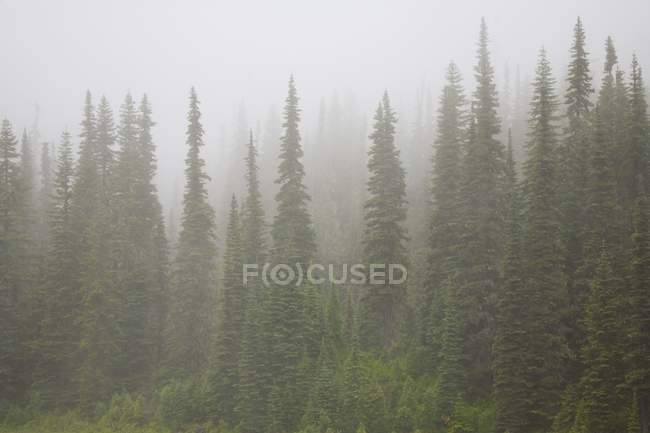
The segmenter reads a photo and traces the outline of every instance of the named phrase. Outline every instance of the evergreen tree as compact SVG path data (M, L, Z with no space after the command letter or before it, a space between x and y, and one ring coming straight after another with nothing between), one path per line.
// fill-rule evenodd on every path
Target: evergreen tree
M285 102L283 127L284 131L281 142L280 161L276 183L280 185L280 189L276 197L277 211L271 232L273 240L272 256L279 264L283 261L306 264L313 258L316 248L311 221L307 206L310 199L304 184L305 171L301 160L303 153L299 128L300 116L300 110L298 106L298 98L293 76L291 76L289 83L289 91Z
M38 345L41 362L36 371L36 386L47 406L66 407L76 401L77 391L72 385L75 380L79 334L76 324L80 306L75 277L76 264L74 228L72 224L72 198L74 174L74 163L72 149L71 136L67 131L62 134L61 141L57 154L57 160L53 183L53 188L48 215L50 239L48 259L46 260L44 288L42 292L45 299L45 311L42 321L42 342Z
M457 287L449 276L444 287L444 314L441 326L441 345L440 362L438 371L437 398L437 415L442 418L452 416L456 403L462 400L465 387L462 357L462 330L463 324L459 309L460 301Z
M528 344L525 329L528 300L523 289L521 256L522 252L521 241L521 196L516 174L511 132L508 139L506 166L506 194L509 211L506 216L507 228L506 250L503 263L501 285L497 295L495 336L493 352L494 397L496 409L496 432L523 433L529 406L526 374L524 368L527 353L523 348Z
M618 205L617 182L617 167L616 163L619 159L619 142L621 138L618 131L615 75L613 69L617 61L617 57L611 38L608 38L606 44L606 60L603 79L599 93L597 105L593 113L594 123L592 130L592 142L588 170L589 181L586 193L587 202L584 209L586 215L584 249L585 258L581 273L584 284L587 284L598 263L603 242L607 245L613 260L612 266L617 274L620 270L622 228L621 223L621 210Z
M80 328L83 322L82 316L84 303L87 292L83 288L85 273L90 271L84 267L92 262L93 257L90 253L94 238L94 225L93 218L100 207L99 194L99 180L96 153L97 122L95 109L89 90L85 97L79 147L79 155L73 178L69 212L70 224L74 229L71 234L74 247L70 262L74 268L68 275L72 279L71 296L77 304L74 310L76 314L75 325ZM81 344L82 333L80 329L76 336L76 351L71 355L76 362L75 377L76 397L81 399L82 404L88 406L92 396L88 395L93 388L91 384L84 384L83 371L80 365L84 353ZM84 381L90 381L89 377Z
M493 320L494 296L498 284L499 270L502 252L504 200L503 196L504 154L503 146L497 138L500 131L500 121L497 114L498 96L488 46L487 24L482 19L479 39L475 77L477 84L472 103L473 124L466 143L461 184L461 193L463 201L462 218L463 235L461 242L464 246L459 260L462 271L458 281L462 302L461 315L465 320L464 337L464 358L467 362L468 386L479 393L490 386L489 362L494 326Z
M629 92L630 106L629 113L628 146L625 153L625 158L623 166L625 175L625 184L626 208L633 209L639 196L645 191L650 191L650 150L647 143L650 135L650 125L648 121L646 91L642 75L642 71L636 56L634 54L631 67Z
M251 130L248 146L247 144L247 155L245 159L246 169L247 195L244 204L244 211L242 217L244 244L244 263L261 263L265 255L266 246L265 231L265 214L260 191L259 170L257 163L258 153L253 140L253 135Z
M22 288L19 261L23 253L24 246L19 231L21 180L19 155L17 151L17 141L9 121L4 118L0 132L0 334L2 342L0 346L0 386L3 390L0 404L6 405L10 402L18 401L24 391L22 368L24 349L20 324L20 303L23 295Z
M33 147L26 130L23 130L20 148L20 165L19 169L20 177L15 199L15 209L17 217L13 229L17 244L21 246L14 254L15 261L14 266L18 267L15 271L19 279L17 283L21 286L18 308L20 322L21 338L24 344L22 367L25 374L31 375L37 353L33 350L34 342L39 336L38 319L42 311L41 300L37 288L39 281L39 257L41 253L38 247L38 226L36 200L36 175L34 166ZM25 376L25 386L31 381L31 377Z
M611 268L611 260L607 252L605 245L592 285L586 307L585 326L587 338L582 350L585 365L585 369L580 383L583 402L582 407L586 431L595 433L617 431L616 413L621 403L618 399L616 389L623 381L622 374L621 329L619 319L620 312L617 294L621 291L622 281L616 277Z
M643 195L638 198L634 215L634 232L632 238L633 243L629 281L629 300L628 309L625 313L626 320L629 324L626 352L630 368L627 375L627 381L634 390L636 413L641 432L646 433L650 430L650 296L648 289L650 285L650 225L648 221L650 214L647 198Z
M564 272L566 276L569 305L567 309L568 345L574 354L578 352L583 339L579 321L583 307L586 287L584 283L576 282L576 273L582 264L583 233L585 200L588 183L588 165L590 150L590 115L593 104L591 100L593 89L588 56L585 45L585 34L581 19L578 18L574 28L573 43L570 50L571 60L568 69L567 86L565 97L567 125L564 131L564 136L559 149L559 177L560 181L559 192L562 215L562 238L565 250ZM576 365L570 365L569 376L577 376Z
M32 152L32 144L26 130L24 130L21 141L20 158L21 188L23 190L22 194L24 202L24 216L30 220L25 222L30 229L29 235L33 238L34 232L34 223L33 218L35 214L33 206L35 202L35 177L34 160Z
M246 308L244 313L240 355L236 412L240 421L239 428L242 433L258 433L267 429L267 405L268 389L270 380L268 376L269 368L266 362L268 355L265 329L264 315L262 309L264 304L261 292L252 290L249 286L245 293L246 297L245 302Z
M46 248L46 245L49 238L48 227L48 213L51 207L51 199L54 192L53 180L54 172L52 157L49 143L45 142L41 145L40 166L41 170L40 173L39 206L38 212L39 214L39 226L38 235L40 239L42 249Z
M522 267L524 278L524 295L527 301L525 333L526 345L519 349L527 354L521 365L525 372L530 404L525 415L523 431L540 431L548 428L557 408L561 386L561 369L564 343L560 329L561 319L565 296L560 261L563 253L557 241L560 234L557 191L558 179L557 149L558 145L558 134L556 125L558 104L554 89L554 81L546 52L542 49L539 56L529 122L528 156L524 166L524 196L523 219L524 261Z
M369 176L367 184L368 198L364 204L365 218L365 228L363 242L365 261L370 264L400 264L405 265L407 260L404 243L407 239L406 232L403 226L406 216L405 173L400 160L400 152L395 143L395 125L397 120L386 91L376 111L373 132L370 136L372 144L368 152L368 168ZM386 348L395 341L399 310L403 307L405 292L404 286L390 286L387 281L381 285L371 285L362 300L363 317L361 323L362 346L369 348Z
M136 171L136 182L135 192L137 207L134 231L140 231L139 247L144 257L143 264L142 279L147 287L146 311L147 317L147 339L150 347L149 354L149 364L159 364L162 359L164 342L163 329L167 313L168 299L169 248L162 208L158 196L155 180L157 170L156 149L152 134L152 129L155 123L152 119L152 110L146 93L141 99L138 110L137 121L138 140L137 155L138 167Z
M244 299L243 321L241 332L241 346L239 368L239 385L235 410L240 420L240 428L243 433L256 433L262 430L266 415L266 398L268 394L269 379L266 375L268 366L264 362L269 327L262 324L263 315L261 310L266 304L266 291L260 280L252 278L246 282L246 293ZM264 212L259 181L259 169L257 163L258 153L253 141L253 136L251 131L247 148L246 165L246 174L247 192L242 215L242 256L244 264L262 264L266 251Z
M119 367L124 358L115 354L115 348L123 344L120 329L123 306L116 277L115 223L114 170L114 158L115 130L112 111L106 98L102 97L96 112L96 121L93 132L94 139L87 143L83 142L89 132L85 130L86 117L82 123L82 139L80 159L77 167L78 173L72 197L74 221L82 226L79 266L79 280L82 303L79 324L81 329L79 382L82 405L87 412L93 409L95 403L109 396L122 385ZM89 181L87 185L78 185L85 180Z
M234 194L231 201L224 256L223 293L222 306L220 313L221 320L218 332L216 359L216 369L212 379L213 391L216 397L217 406L215 409L217 416L230 425L235 425L235 406L237 401L238 385L238 367L240 362L242 330L245 297L242 274L243 261L242 238L239 208Z
M160 353L160 332L164 311L164 293L167 259L162 210L157 196L154 178L156 169L155 152L151 130L154 123L151 118L151 109L145 95L139 108L128 93L120 110L120 120L117 132L119 148L116 154L114 187L117 227L114 237L118 254L117 261L118 289L124 301L121 317L123 356L121 375L126 389L133 390L143 388L151 377L152 369Z
M437 137L435 145L435 155L433 159L432 194L433 202L430 219L429 258L429 274L427 280L427 296L422 317L432 319L424 321L425 333L433 333L432 344L434 355L440 349L439 331L443 313L442 289L447 278L454 277L458 271L458 249L461 233L458 224L460 216L460 198L459 194L460 170L464 129L466 103L461 84L461 77L456 65L452 62L447 69L447 82L440 97L437 122Z
M335 376L336 364L334 352L334 348L325 340L323 340L321 346L314 383L311 388L308 402L302 421L308 431L316 433L324 433L328 431L335 431L340 421L339 412L341 407L339 386Z
M304 182L305 171L301 161L303 152L300 142L299 124L300 118L298 99L293 77L290 77L289 90L284 109L284 134L281 141L280 161L276 183L280 185L279 191L276 196L277 211L271 231L273 242L271 253L272 262L293 267L307 265L316 253L315 238L307 205L309 198ZM269 315L271 358L268 374L273 378L273 388L270 395L269 416L270 429L272 433L292 430L299 420L302 406L298 386L298 365L302 357L304 324L303 309L304 302L301 288L297 286L295 281L291 281L287 284L270 287Z
M205 366L208 358L208 346L216 285L215 271L217 254L215 212L208 202L206 183L210 180L204 170L205 164L199 153L203 144L203 128L200 121L199 101L193 87L190 93L190 107L188 116L187 141L188 149L185 172L186 182L183 203L182 227L179 236L173 272L173 282L169 326L168 353L170 367L184 373L195 373Z
M106 97L103 95L97 108L96 139L96 155L100 184L101 198L106 202L110 202L111 197L109 197L113 190L111 183L113 180L113 171L115 163L115 151L114 147L116 140L116 129L112 110Z
M344 364L343 369L342 404L344 409L341 415L341 428L344 433L352 433L356 431L360 421L360 412L362 403L361 398L361 390L363 378L361 367L360 351L358 333L355 325L353 325L352 338L350 344L350 352Z

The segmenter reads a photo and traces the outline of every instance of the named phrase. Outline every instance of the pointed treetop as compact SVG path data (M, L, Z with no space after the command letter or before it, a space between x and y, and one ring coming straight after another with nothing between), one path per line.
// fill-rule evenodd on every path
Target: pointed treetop
M239 215L239 206L236 198L236 194L234 192L231 197L230 210L231 219L232 221L233 217Z
M614 66L618 61L616 52L612 38L609 35L606 41L606 59L604 67L604 73L611 74Z
M580 47L584 49L585 36L584 27L581 19L578 15L576 23L574 27L574 47Z

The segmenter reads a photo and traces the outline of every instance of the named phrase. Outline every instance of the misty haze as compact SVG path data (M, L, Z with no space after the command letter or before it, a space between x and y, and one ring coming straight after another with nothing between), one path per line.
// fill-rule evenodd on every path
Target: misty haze
M3 55L0 91L0 433L182 433L650 433L650 122L644 73L650 61L650 4L638 0L517 2L510 0L302 1L0 0L0 37Z

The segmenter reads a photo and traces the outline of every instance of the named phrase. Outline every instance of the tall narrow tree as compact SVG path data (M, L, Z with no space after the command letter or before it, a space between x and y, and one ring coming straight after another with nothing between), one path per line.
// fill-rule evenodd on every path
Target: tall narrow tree
M497 293L495 337L493 351L494 398L496 409L496 432L524 433L527 411L529 407L525 361L528 354L523 349L528 342L525 330L528 299L524 290L522 278L521 211L521 196L516 174L512 139L512 135L509 131L506 164L506 194L509 211L506 216L507 226L506 251L504 257L501 284Z
M17 149L17 141L10 122L4 118L0 132L0 335L3 342L0 347L0 385L3 390L3 398L9 401L17 401L25 391L23 368L24 342L22 338L20 322L20 303L23 295L22 291L20 259L24 256L24 243L19 231L21 180L19 155Z
M504 147L497 137L500 131L500 121L497 114L498 96L488 46L487 24L482 20L480 29L475 77L477 83L472 102L474 121L473 130L468 138L463 163L461 190L463 201L463 233L460 263L462 271L458 281L462 302L461 315L465 320L464 357L467 361L468 385L476 390L475 396L490 387L489 361L494 327L493 299L498 284L499 270L502 253L504 202L503 193L504 163Z
M588 287L584 282L576 281L579 277L576 273L583 261L583 233L585 200L588 183L588 165L590 149L590 115L593 104L591 100L593 89L584 29L581 19L578 18L574 28L573 43L570 50L571 60L568 69L567 86L565 97L567 123L559 151L559 177L560 181L559 192L560 205L562 212L562 236L565 252L564 270L569 298L569 305L567 311L568 345L574 354L573 359L580 359L577 355L583 340L583 333L580 328L580 319ZM576 381L578 365L571 364L568 374Z
M187 138L188 151L185 163L186 182L183 203L182 227L179 236L173 271L173 281L170 317L168 321L169 326L168 347L169 364L171 368L185 374L196 373L206 366L209 354L208 344L212 326L212 319L216 286L216 261L217 257L215 212L208 202L206 183L210 180L205 171L205 163L200 154L201 148L204 144L198 97L193 87L190 92L190 100L188 117Z
M407 238L406 231L403 225L406 218L405 172L400 161L400 152L395 143L395 126L397 119L391 106L387 91L385 92L376 112L373 132L370 136L372 144L368 152L368 167L369 175L367 184L368 198L364 204L365 218L365 228L363 242L365 261L370 264L378 264L382 265L397 264L406 265L407 257L404 243ZM405 286L390 286L387 280L384 284L371 285L362 300L363 316L361 320L361 331L362 343L365 347L376 349L391 346L396 336L399 310L403 307Z
M523 222L524 256L523 269L525 294L529 306L526 310L526 345L519 349L527 354L521 367L525 369L530 406L528 406L523 431L536 431L548 428L557 408L561 386L561 368L564 342L560 329L563 305L566 299L560 261L563 253L557 241L560 234L557 191L558 179L557 149L558 145L557 116L558 102L554 88L555 81L552 76L551 68L544 48L539 55L529 122L528 156L524 166L524 195Z
M97 108L93 142L83 144L78 166L79 176L74 186L79 188L72 193L75 206L75 219L81 222L83 228L79 264L79 282L83 305L80 315L81 340L80 345L81 362L79 382L82 404L86 411L93 409L94 404L112 393L122 385L117 372L122 357L114 356L113 349L122 345L120 329L121 313L123 305L117 287L115 242L114 157L115 129L112 110L106 98L102 98ZM87 176L88 185L78 185L82 175Z
M280 187L276 197L277 211L271 231L273 242L270 259L274 263L286 265L291 267L307 265L313 258L316 250L315 237L308 208L309 195L304 184L305 171L301 159L303 155L299 132L300 112L295 84L292 76L289 82L289 88L284 109L284 134L281 140L277 183ZM291 281L287 284L271 288L268 311L271 339L271 348L270 375L273 379L272 404L269 408L271 429L273 433L291 430L297 425L301 412L301 405L298 380L298 365L302 356L303 346L302 336L304 328L303 305L303 294L301 288L297 286L296 281Z
M281 140L280 161L276 183L280 185L280 189L276 197L277 211L271 231L273 242L272 256L275 260L306 264L313 258L316 248L311 221L307 206L310 199L304 184L305 171L301 160L303 153L299 128L300 116L299 101L293 77L292 75L289 82L289 91L285 102L283 127L285 132Z
M223 280L222 303L220 310L220 320L216 345L216 368L211 378L211 386L216 398L217 407L215 409L216 418L220 419L231 425L236 425L235 408L237 400L239 376L238 370L241 352L242 326L244 315L244 301L245 297L242 272L243 266L242 237L239 207L234 193L231 202L227 229L225 250L223 257Z
M77 391L73 385L75 381L79 334L76 324L80 310L79 295L75 278L76 264L74 227L72 223L72 200L74 173L74 163L70 132L64 131L57 154L57 160L53 183L53 192L48 216L50 237L48 259L46 260L44 292L45 302L45 313L42 319L42 341L39 347L42 362L36 370L36 388L48 406L57 407L67 407L76 401Z
M424 319L425 335L432 335L430 339L434 356L440 348L440 325L443 315L442 289L448 277L456 278L458 270L458 248L461 234L458 222L460 217L460 203L459 189L462 149L464 135L466 103L461 83L462 79L456 65L452 62L447 69L447 82L440 97L437 122L437 136L433 161L432 190L432 205L430 221L429 258L429 274L427 280L427 297L422 315Z

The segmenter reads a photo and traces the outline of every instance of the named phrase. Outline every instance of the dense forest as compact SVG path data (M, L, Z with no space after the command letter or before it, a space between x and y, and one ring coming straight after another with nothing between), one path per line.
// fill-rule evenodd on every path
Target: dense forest
M155 111L147 98L127 94L115 115L108 100L88 92L82 107L79 137L64 131L55 147L39 142L37 133L3 120L0 132L0 432L443 433L650 433L650 126L641 68L636 57L622 62L610 37L604 42L603 64L591 64L582 21L578 19L567 47L571 59L567 70L554 70L544 48L540 49L532 83L498 91L486 23L481 21L474 70L465 72L451 62L436 105L422 100L411 139L428 151L407 153L389 90L382 94L366 128L356 110L337 103L322 106L316 138L303 144L298 76L290 77L283 110L264 131L276 143L260 149L259 130L240 130L234 161L214 176L215 162L205 158L204 126L198 92L192 87L188 98L183 189L178 208L164 209L158 196ZM355 285L335 282L275 284L243 277L244 264L289 264L330 263L403 264L410 271L405 284ZM212 194L215 181L226 194ZM333 142L346 152L330 151Z

